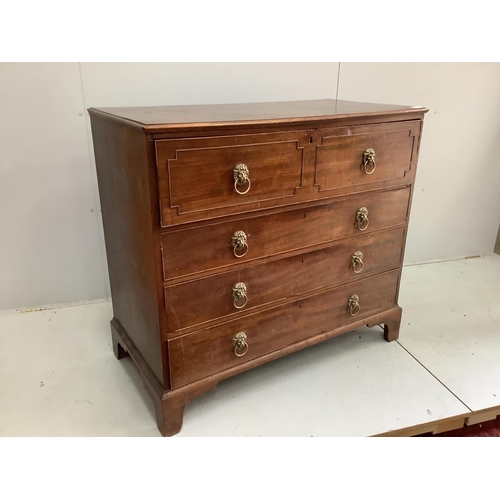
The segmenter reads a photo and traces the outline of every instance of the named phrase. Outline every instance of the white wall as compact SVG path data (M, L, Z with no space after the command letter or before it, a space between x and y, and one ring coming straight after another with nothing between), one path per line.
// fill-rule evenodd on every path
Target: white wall
M339 63L1 63L0 68L0 235L0 310L109 297L109 289L87 108L99 106L121 106L216 103L327 98L336 97ZM496 152L500 137L500 64L459 64L341 63L338 98L344 99L425 106L431 109L426 117L406 255L406 261L421 261L492 252L500 220L500 167Z
M425 115L423 133L405 257L406 263L442 259L448 259L493 252L500 219L500 63L341 63L338 98L342 99L426 106L430 111Z
M38 306L46 304L102 298L110 296L88 115L87 107L216 103L331 98L336 94L338 63L81 63L13 63L1 63L0 68L0 235L0 310Z
M0 68L0 235L0 310L37 306L49 303L72 301L104 297L109 294L104 276L106 271L99 235L99 215L95 193L79 67L78 63L70 64L20 64L2 63Z

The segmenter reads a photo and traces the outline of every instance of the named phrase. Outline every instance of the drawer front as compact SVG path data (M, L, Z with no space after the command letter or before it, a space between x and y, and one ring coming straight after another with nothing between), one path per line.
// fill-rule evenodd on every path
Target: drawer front
M309 292L315 289L327 287L400 266L404 234L404 228L386 233L377 233L351 239L327 248L271 262L247 267L205 278L165 287L165 304L167 312L167 331L172 332L220 318L242 314L251 309Z
M316 150L316 161L315 182L320 192L325 192L356 187L363 189L370 189L387 181L398 180L402 183L409 183L409 173L412 167L412 160L420 125L413 122L407 122L402 124L380 125L333 129L330 133L326 132Z
M365 279L348 285L279 307L207 329L198 331L169 341L171 380L174 388L214 374L319 334L390 308L395 305L399 271L392 272ZM359 311L353 317L348 310L348 301L355 293L359 296ZM236 356L233 340L240 331L245 334L248 351L244 345L237 346L236 351L243 356ZM356 312L355 304L351 304L351 312Z
M217 215L237 214L256 207L261 203L265 203L269 206L282 205L295 196L297 190L301 187L304 156L304 149L300 141L307 137L307 133L298 131L291 133L278 133L175 140L156 140L157 163L162 226L204 219Z
M271 256L275 256L320 244L363 233L360 227L364 227L364 234L406 223L410 190L406 188L369 195L358 196L342 201L264 216L256 216L224 223L174 231L162 235L162 245L164 276L165 280L192 275L196 273L222 271L232 267L238 267L245 263ZM361 225L356 222L357 217L363 216L363 207L367 210Z

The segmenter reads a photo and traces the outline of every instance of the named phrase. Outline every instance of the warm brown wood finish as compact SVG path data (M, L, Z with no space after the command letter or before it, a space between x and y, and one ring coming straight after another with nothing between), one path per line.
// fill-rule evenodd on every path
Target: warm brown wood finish
M160 345L160 330L157 293L157 268L153 243L153 224L151 212L151 194L149 180L147 150L147 140L143 134L108 121L99 120L91 116L94 148L104 229L114 316L121 324L141 353L144 360L159 382L163 382L163 372Z
M410 181L407 175L411 168L415 138L419 133L420 123L404 122L391 124L351 127L342 127L326 132L316 150L316 159L315 182L319 191L324 192L352 186L367 188L372 188L384 181L398 180L402 185ZM374 150L376 165L372 174L365 173L361 167L364 152L370 148Z
M300 142L307 138L307 134L302 132L282 134L263 134L221 137L206 139L162 140L156 142L158 172L162 225L167 226L188 220L196 220L207 217L207 210L226 208L225 212L236 213L244 212L249 204L255 205L263 201L272 202L271 205L282 205L287 203L287 199L294 196L302 184L303 158L303 148ZM240 164L245 164L249 170L250 187L248 192L242 195L237 192L234 185L234 168Z
M193 398L214 387L221 380L362 325L384 324L384 337L389 341L398 338L402 312L397 300L407 226L425 108L322 100L310 101L201 106L90 109L114 312L111 324L113 349L118 360L129 354L137 366L153 400L159 428L163 435L173 435L181 430L184 407ZM240 258L234 255L233 238L235 231L244 231L248 252ZM249 178L240 185L241 195L235 191L235 166L245 164ZM235 299L233 288L244 294Z
M209 225L169 232L162 235L162 246L164 266L164 276L166 280L183 276L189 276L206 271L210 273L241 265L247 262L279 255L287 255L291 252L331 242L341 238L362 234L369 234L375 231L406 224L410 189L399 189L375 194L356 196L343 201L313 206L300 210L284 211L276 214L236 220L220 224ZM231 243L233 234L237 231L242 231L247 235L248 253L240 258L235 257ZM363 232L355 226L357 210L365 206L368 211L369 225Z
M167 313L167 331L173 332L195 325L228 316L243 316L257 308L309 293L315 290L358 279L390 269L399 267L404 236L404 229L356 237L323 249L248 267L240 267L236 270L200 279L185 282L165 288L165 301ZM233 286L241 281L247 287L247 302L241 310L235 307L232 292ZM353 257L356 252L362 252L363 268L355 266L356 272L353 267ZM235 305L241 306L244 302L240 299Z
M411 121L386 124L334 128L325 130L305 130L296 132L237 135L156 141L161 223L163 227L224 216L322 199L333 194L348 194L407 184L413 180L412 160L416 153L415 137L419 134L420 122ZM234 184L234 168L243 163L249 170L249 184L245 183L239 190L248 192L239 195ZM370 148L375 149L376 167L372 173L366 173L361 167L364 152ZM318 189L301 189L308 174L314 175L314 184Z
M254 126L278 125L282 127L290 124L294 125L320 122L324 124L345 119L367 118L374 123L396 119L400 121L422 116L428 110L423 107L412 107L325 99L323 100L289 101L260 103L247 103L212 105L198 105L110 108L101 108L89 110L95 115L99 114L104 119L120 122L127 126L141 129L150 133L159 133L166 131L191 130L211 128L216 130L222 127L240 128Z
M395 304L396 288L399 272L394 271L369 278L275 308L243 318L192 333L169 341L171 376L172 384L174 388L207 376L282 348L320 333L334 329L359 318L368 317L383 310L391 309ZM235 355L232 339L239 332L244 332L248 339L248 352L243 356L239 357ZM348 300L354 294L358 294L360 309L356 316L351 316L348 310Z

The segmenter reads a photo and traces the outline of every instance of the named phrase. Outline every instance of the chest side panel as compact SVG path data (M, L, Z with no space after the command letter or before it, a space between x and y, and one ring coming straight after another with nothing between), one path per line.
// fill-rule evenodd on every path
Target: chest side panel
M163 383L156 264L153 238L153 222L152 217L146 139L144 133L95 117L91 117L94 148L103 221L105 241L114 315L138 350L151 371L160 383Z

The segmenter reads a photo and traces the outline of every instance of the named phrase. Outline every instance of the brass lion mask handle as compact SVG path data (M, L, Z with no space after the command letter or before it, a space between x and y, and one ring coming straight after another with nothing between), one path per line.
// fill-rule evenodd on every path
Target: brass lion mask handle
M360 251L356 251L352 256L351 261L351 265L352 269L356 274L360 273L363 269L364 265L363 260L363 253Z
M247 292L247 287L243 282L239 282L234 285L232 289L233 306L237 309L241 309L245 307L248 301Z
M247 242L247 238L246 234L242 231L236 231L232 236L232 240L233 252L236 257L240 258L247 254L249 248Z
M369 224L368 214L368 210L366 207L362 207L357 210L356 215L355 224L357 228L361 231L365 231Z
M348 300L348 304L347 309L350 315L354 316L359 312L360 308L359 301L359 297L357 294L353 294Z
M248 193L251 187L251 182L249 178L249 171L248 167L244 164L238 164L233 171L234 184L234 188L237 193L241 195ZM247 188L243 190L239 190L237 186L244 186L248 184Z
M363 153L363 157L361 165L361 168L364 173L368 175L372 174L375 171L376 167L375 157L375 153L374 149L370 148L367 148Z
M243 332L239 332L233 337L232 341L234 349L234 352L236 356L240 357L246 354L248 350L249 347L247 341L247 337L245 333Z

